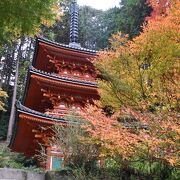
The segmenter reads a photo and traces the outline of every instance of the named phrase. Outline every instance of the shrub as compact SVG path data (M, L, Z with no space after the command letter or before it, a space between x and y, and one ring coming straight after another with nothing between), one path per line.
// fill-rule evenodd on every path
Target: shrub
M36 162L34 158L27 159L24 155L19 153L13 152L8 148L6 143L0 143L0 168L11 168L20 169L29 170L38 171L42 171L41 169L37 168Z

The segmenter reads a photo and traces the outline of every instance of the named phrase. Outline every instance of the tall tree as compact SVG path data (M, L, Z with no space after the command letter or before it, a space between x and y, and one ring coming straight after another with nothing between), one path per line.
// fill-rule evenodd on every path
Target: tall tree
M139 36L133 39L133 41L128 41L127 37L120 34L114 35L111 41L112 45L112 49L101 53L97 66L101 73L104 79L100 83L103 103L107 105L111 105L117 108L121 107L121 105L132 106L139 108L152 110L164 109L169 110L178 108L178 98L177 89L179 76L178 75L179 46L178 38L179 36L179 21L178 17L179 15L175 4L166 17L159 16L159 18L154 20L149 21L147 26L143 28L143 33Z
M136 36L139 35L142 30L143 23L145 22L145 18L150 15L151 11L152 10L150 5L147 2L147 0L122 0L120 3L120 7L117 7L107 10L104 15L104 19L106 28L107 38L110 38L111 35L115 33L120 31L124 34L128 34L130 39L131 39Z
M93 106L88 107L81 114L90 123L86 126L82 125L93 137L89 140L93 143L99 143L102 151L101 157L116 156L117 154L124 159L129 159L135 161L140 161L159 162L172 168L179 166L179 159L178 155L180 130L179 129L179 79L180 75L179 70L179 66L180 46L179 42L180 32L180 13L179 9L180 5L180 1L173 0L167 11L166 17L159 15L155 19L151 19L140 35L130 41L127 37L119 33L113 36L111 41L112 45L111 49L100 53L98 60L96 64L101 74L101 78L99 81L102 105L112 105L117 111L113 116L109 118L100 110ZM166 179L160 175L157 179Z
M102 44L102 39L104 31L104 27L103 22L104 21L103 16L103 11L99 10L97 10L88 6L80 6L79 9L79 43L80 43L82 47L93 49L97 49L102 48L106 46L106 44ZM42 35L48 38L57 42L67 44L69 43L70 25L70 5L69 1L65 1L63 7L63 14L64 14L60 21L57 21L52 27L48 28L43 28L43 30Z
M171 1L169 0L158 0L160 1L152 0L148 0L151 5L153 9L153 11L151 15L148 19L151 18L149 19L153 19L159 16L166 16L167 14L167 10L169 7L171 3Z
M12 60L16 60L14 64L15 64L15 79L13 95L12 101L11 116L9 121L8 136L8 141L11 137L12 133L12 128L14 124L14 109L17 91L17 85L19 69L19 62L22 57L23 53L21 52L23 48L24 42L18 39L23 36L27 35L31 36L37 34L40 30L40 25L51 25L54 21L57 16L60 15L60 8L59 4L62 0L51 0L39 1L33 0L29 1L14 0L2 1L0 3L0 45L1 49L4 42L8 43L13 42L17 45L17 49L13 49L12 55L15 55ZM11 78L11 72L8 72L6 81L8 86ZM8 60L5 62L10 62L10 64L13 64L13 61ZM18 51L17 55L14 52ZM4 74L2 77L4 78Z
M150 15L151 9L145 0L134 0L136 1L129 0L120 2L121 6L110 9L106 11L99 10L86 6L79 7L79 41L83 47L99 50L100 49L107 48L109 45L108 39L110 38L113 33L121 31L125 34L129 34L130 38L137 36L141 32L144 21L146 16ZM70 15L70 5L69 0L65 0L63 8L64 16L62 17L62 21L57 21L53 27L44 29L44 36L61 43L69 44Z
M11 44L7 44L3 46L2 56L1 61L1 70L0 68L1 77L0 84L3 89L7 92L8 96L6 103L6 112L1 112L0 127L0 131L1 131L0 135L3 140L6 135L8 119L10 114L11 109L11 105L14 113L14 106L12 106L12 102L16 100L12 101L13 93L14 91L14 97L17 99L23 98L22 97L24 87L24 83L29 63L31 62L33 54L34 42L34 38L23 37L17 42L15 42ZM17 64L19 64L19 71L17 71ZM18 74L18 81L16 81L17 77L15 78ZM15 85L17 83L17 88ZM17 96L16 94L16 89L17 91ZM15 90L13 90L13 86L14 88Z
M1 110L5 111L4 105L5 107L4 100L6 97L7 99L7 94L4 90L3 92L1 88L0 91L0 111L3 111Z
M25 35L33 35L37 33L41 24L45 24L47 25L51 24L59 12L58 3L59 5L60 0L46 0L42 1L32 0L23 1L19 0L2 0L0 3L0 45L5 42L9 40L14 40L19 37Z

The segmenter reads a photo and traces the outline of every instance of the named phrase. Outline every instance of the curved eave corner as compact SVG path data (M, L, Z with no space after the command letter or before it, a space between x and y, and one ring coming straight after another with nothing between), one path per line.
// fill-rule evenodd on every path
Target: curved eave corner
M55 74L49 73L47 73L43 71L38 70L35 68L31 66L30 68L30 72L31 74L35 74L51 79L64 82L69 83L80 85L85 86L93 87L98 88L98 84L96 82L81 80L79 80L71 78L63 77Z
M13 129L13 132L12 137L8 146L11 147L12 147L14 140L15 140L18 129L19 115L21 113L37 118L43 119L46 121L45 124L48 120L51 124L59 123L66 124L78 124L81 122L75 121L70 121L66 120L63 118L59 118L55 116L47 115L43 113L33 110L24 106L19 102L17 102L16 105L15 122Z
M37 37L36 40L37 43L41 42L46 44L49 45L53 46L54 47L63 49L70 50L83 53L91 54L95 56L96 56L98 51L85 48L81 47L76 47L72 46L59 43L52 41L42 37Z

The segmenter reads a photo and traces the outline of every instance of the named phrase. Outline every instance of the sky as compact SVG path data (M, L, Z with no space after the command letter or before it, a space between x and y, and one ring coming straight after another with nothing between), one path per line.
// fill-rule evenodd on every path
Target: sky
M120 0L77 0L78 4L82 6L85 5L87 5L97 9L107 10L108 9L116 6L120 6L119 5Z

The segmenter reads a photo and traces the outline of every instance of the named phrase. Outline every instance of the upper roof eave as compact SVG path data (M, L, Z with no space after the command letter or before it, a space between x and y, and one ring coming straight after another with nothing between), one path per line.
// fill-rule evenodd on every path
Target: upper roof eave
M76 124L81 124L81 122L75 121L69 121L64 118L60 118L53 116L47 115L43 113L33 110L24 106L18 101L17 100L16 105L15 121L13 129L13 134L10 141L8 145L8 147L12 148L13 144L15 140L16 134L17 136L18 127L19 117L19 113L23 113L27 115L35 117L40 119L44 119L46 123L48 122L52 124L58 123L69 124L78 125Z
M58 118L58 117L45 114L31 109L26 107L27 106L23 106L20 102L17 102L16 105L17 111L21 113L24 113L29 115L38 117L39 118L46 119L50 121L52 121L56 123L57 122L63 123L67 123L76 124L80 122L75 121L69 121L63 118Z
M98 86L96 82L87 81L83 80L79 80L71 78L65 77L60 76L53 73L47 73L37 69L32 66L29 69L31 73L33 73L37 74L41 76L46 76L44 77L50 78L54 80L58 80L69 83L77 84L79 85L93 87L98 88Z
M98 51L88 49L80 47L76 47L68 45L62 44L55 42L52 41L45 38L40 37L36 37L35 47L35 51L33 56L32 65L35 66L35 65L39 51L39 44L42 43L46 44L47 45L51 46L55 48L59 48L63 50L67 50L68 52L68 50L76 53L81 53L85 55L85 54L89 56L98 56L97 53Z
M39 37L37 37L36 41L38 42L42 42L46 44L51 45L57 48L61 48L74 51L79 52L81 52L89 54L96 55L98 51L85 48L81 47L77 47L69 45L67 45L59 43L49 40L45 38Z

